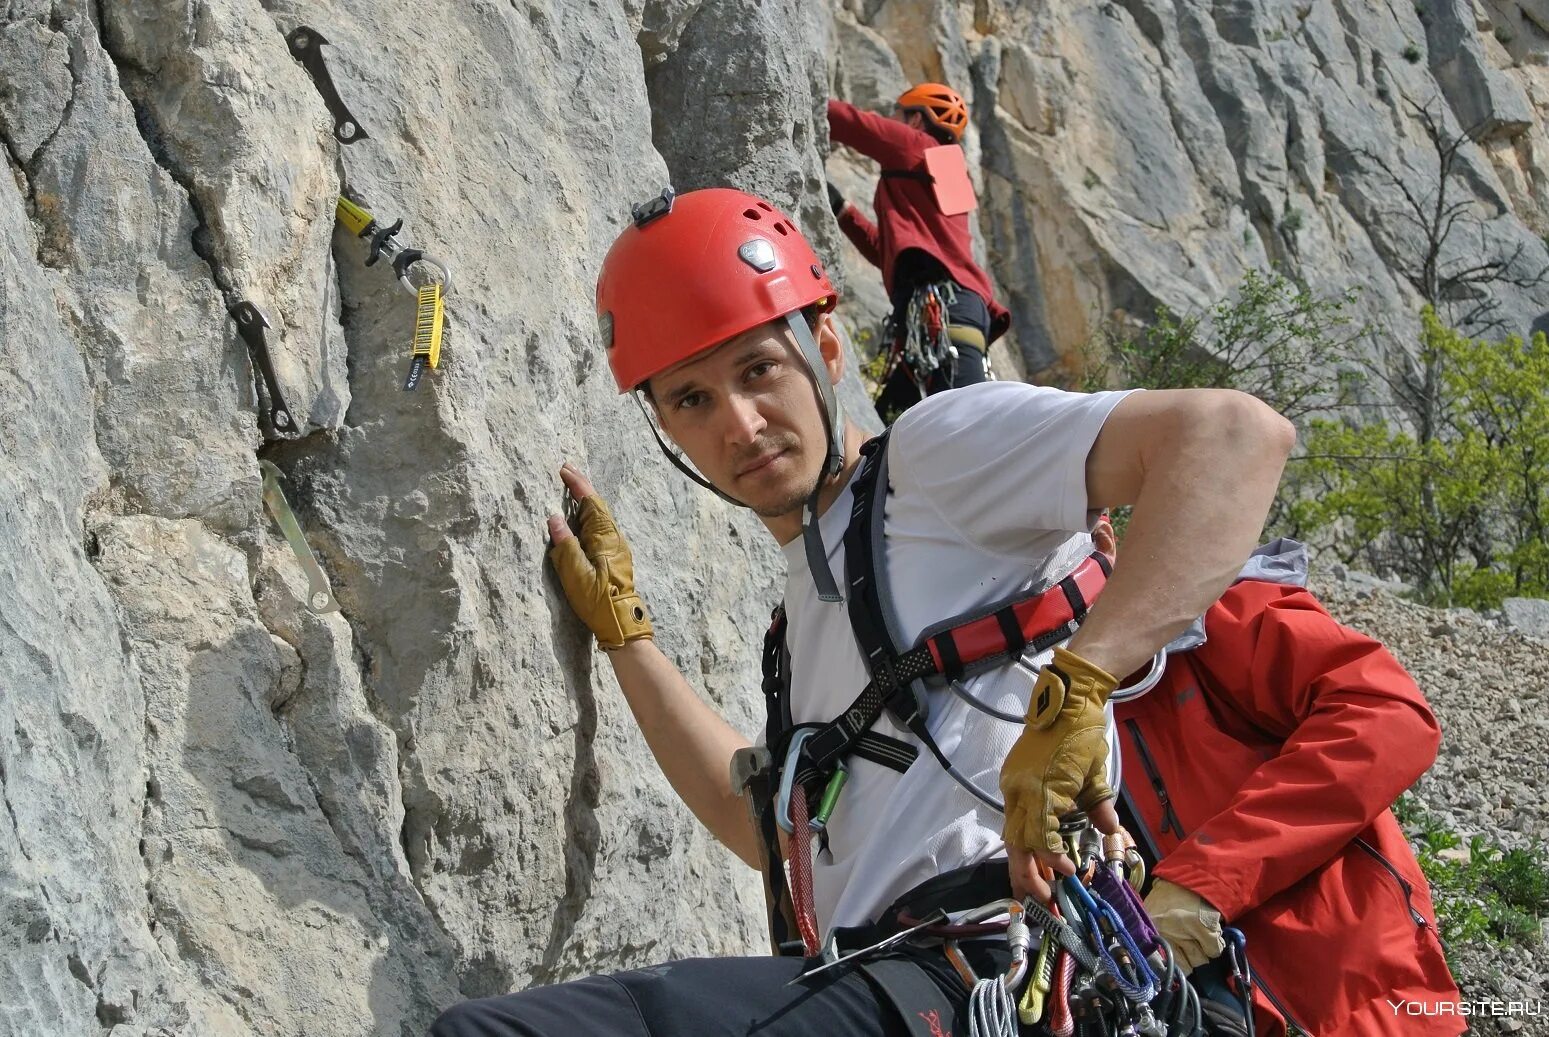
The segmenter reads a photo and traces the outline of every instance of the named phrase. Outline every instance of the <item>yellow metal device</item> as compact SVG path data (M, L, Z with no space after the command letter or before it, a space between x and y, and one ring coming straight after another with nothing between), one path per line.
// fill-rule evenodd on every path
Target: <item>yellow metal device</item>
M352 202L347 198L340 196L337 201L336 208L336 218L348 230L356 236L364 236L368 234L375 222L374 217L362 207Z
M415 330L413 339L410 371L404 387L407 392L416 388L426 367L434 368L438 366L444 327L443 285L438 282L432 282L418 288Z

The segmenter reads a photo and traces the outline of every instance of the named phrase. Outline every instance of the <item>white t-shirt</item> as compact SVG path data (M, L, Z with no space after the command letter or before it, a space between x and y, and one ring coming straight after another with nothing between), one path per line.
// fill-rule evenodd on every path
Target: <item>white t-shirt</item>
M927 626L1062 578L1090 552L1085 460L1107 416L1125 393L1076 394L1014 382L990 382L938 394L919 403L897 421L888 447L885 558L901 649L910 647ZM826 851L813 839L815 904L819 929L868 923L901 893L935 875L1003 855L1002 816L959 787L925 748L905 774L852 756L850 778L829 821ZM794 723L827 723L849 706L868 681L843 603L822 603L812 582L801 537L783 547L789 570L785 596L791 664L791 712ZM999 769L1021 727L990 717L942 688L931 692L929 731L960 772L997 799ZM1032 682L1028 673L1008 664L964 682L975 698L1005 713L1024 714ZM845 586L843 537L854 500L849 485L818 522L840 590ZM919 746L919 740L885 715L871 730Z

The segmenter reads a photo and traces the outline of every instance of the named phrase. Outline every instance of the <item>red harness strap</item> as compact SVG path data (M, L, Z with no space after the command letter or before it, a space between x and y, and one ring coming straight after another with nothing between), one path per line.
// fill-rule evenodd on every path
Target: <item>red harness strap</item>
M969 665L989 659L1021 655L1030 645L1036 653L1070 635L1101 591L1111 568L1103 555L1094 553L1055 586L1038 595L1014 602L980 618L958 623L924 641L938 672L952 679L960 678Z
M1008 603L964 622L960 618L887 664L886 676L893 688L885 690L874 677L850 707L807 739L802 753L806 760L796 779L807 784L824 778L838 761L850 754L885 710L892 710L902 725L915 733L934 754L940 755L924 726L919 708L910 711L908 704L892 700L900 688L919 678L942 675L952 679L1020 657L1025 651L1039 652L1072 636L1104 585L1111 568L1105 556L1094 553L1054 586L1040 593ZM875 761L905 771L918 752L906 744L907 758L895 762ZM783 751L783 744L773 747L777 753Z

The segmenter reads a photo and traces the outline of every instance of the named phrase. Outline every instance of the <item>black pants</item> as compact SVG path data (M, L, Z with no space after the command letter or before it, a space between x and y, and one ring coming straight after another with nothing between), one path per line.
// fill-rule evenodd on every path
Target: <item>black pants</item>
M982 297L972 291L959 287L947 313L948 334L953 337L958 353L955 365L938 368L926 378L923 395L933 395L938 392L986 381L985 351L959 339L968 338L987 344L990 323L987 305ZM885 423L890 423L922 398L921 387L901 363L892 373L875 401L877 413ZM908 299L904 295L902 305L907 307ZM895 301L895 310L901 304Z
M432 1027L429 1037L735 1037L905 1037L933 1032L924 1016L908 1020L860 969L846 965L792 984L811 962L800 958L750 957L692 959L460 1003L442 1014ZM967 1033L966 1004L969 992L938 949L907 952L952 1010L938 1017L940 1033ZM1007 965L1004 943L964 944L963 951L980 975L995 975Z

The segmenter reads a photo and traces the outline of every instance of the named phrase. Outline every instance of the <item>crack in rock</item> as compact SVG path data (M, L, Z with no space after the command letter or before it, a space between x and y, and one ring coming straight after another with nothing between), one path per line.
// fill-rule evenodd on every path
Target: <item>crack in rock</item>
M143 140L152 159L183 191L197 223L189 239L193 251L208 267L213 281L228 305L240 298L218 260L213 245L214 232L195 188L193 179L177 162L164 141L155 115L148 103L137 98L132 90L132 84L152 74L118 52L110 42L111 35L105 0L95 0L99 38L104 53L117 69L119 85L133 112L136 130Z

